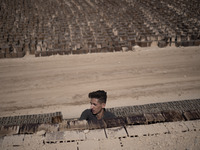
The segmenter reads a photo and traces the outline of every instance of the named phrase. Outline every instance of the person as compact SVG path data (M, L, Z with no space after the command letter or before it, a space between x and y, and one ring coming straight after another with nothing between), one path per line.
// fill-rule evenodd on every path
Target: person
M99 91L96 91L89 93L88 97L90 98L90 102L91 106L90 109L87 109L83 111L79 119L80 120L95 121L103 119L107 119L114 118L115 116L114 114L110 112L105 109L107 98L107 94L106 92L102 90L97 90Z

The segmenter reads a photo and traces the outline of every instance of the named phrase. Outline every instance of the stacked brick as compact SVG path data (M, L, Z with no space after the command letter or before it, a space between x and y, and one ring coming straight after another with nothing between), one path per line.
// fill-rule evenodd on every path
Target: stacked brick
M155 45L160 47L171 46L200 46L200 3L196 0L150 0L121 0L117 1L113 0L61 0L57 1L27 0L0 0L0 58L12 58L23 57L26 53L33 54L37 57L41 56L78 54L105 52L125 51L132 50L133 46L138 45L142 47L147 47Z
M194 100L176 101L171 102L150 104L118 108L114 108L108 109L116 115L116 118L106 119L96 121L92 121L88 122L85 120L81 121L76 119L67 120L63 120L61 112L46 114L20 116L6 117L0 118L0 136L16 134L35 133L43 130L47 132L65 131L101 129L125 126L134 125L151 124L163 122L187 121L192 120L196 120L200 119L200 102L199 98Z

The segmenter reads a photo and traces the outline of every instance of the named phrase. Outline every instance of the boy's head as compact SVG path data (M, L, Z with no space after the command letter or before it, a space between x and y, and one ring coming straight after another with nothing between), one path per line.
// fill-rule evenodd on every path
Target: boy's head
M106 92L102 90L100 90L93 92L89 93L88 97L90 98L90 101L92 113L96 115L100 113L105 107L107 99L107 94Z

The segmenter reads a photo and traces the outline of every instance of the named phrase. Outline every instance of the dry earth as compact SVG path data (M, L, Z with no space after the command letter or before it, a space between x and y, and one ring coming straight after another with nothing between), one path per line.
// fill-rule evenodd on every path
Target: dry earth
M58 55L49 57L38 58L28 55L21 59L0 59L0 116L41 113L61 111L65 118L77 118L84 109L89 107L87 95L89 92L101 89L108 91L108 100L107 107L114 107L168 101L200 98L200 47L181 47L183 48L169 47L160 49L156 47L146 48L135 47L135 51L125 52L107 53L61 56Z

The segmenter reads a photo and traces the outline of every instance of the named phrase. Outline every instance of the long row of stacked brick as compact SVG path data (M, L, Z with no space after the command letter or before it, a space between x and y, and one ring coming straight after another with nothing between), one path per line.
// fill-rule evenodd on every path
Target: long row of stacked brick
M48 132L55 131L77 130L96 129L108 128L124 126L129 125L136 125L157 123L164 122L186 121L191 120L196 120L200 119L200 102L199 98L194 100L177 101L161 103L155 103L143 105L131 106L115 108L110 108L109 111L113 112L116 116L116 118L106 119L95 121L88 122L85 120L81 121L76 119L72 119L64 120L63 119L61 112L52 113L48 114L28 115L20 116L4 117L0 118L0 137L5 135L14 134L34 133L40 130L44 130Z
M37 0L0 0L0 58L10 58L23 57L26 53L35 54L36 57L41 56L48 56L58 54L62 55L67 54L79 54L103 52L125 51L132 50L133 46L138 45L142 47L157 45L161 47L176 45L177 46L200 46L200 5L199 0L116 0L51 0L47 1Z

